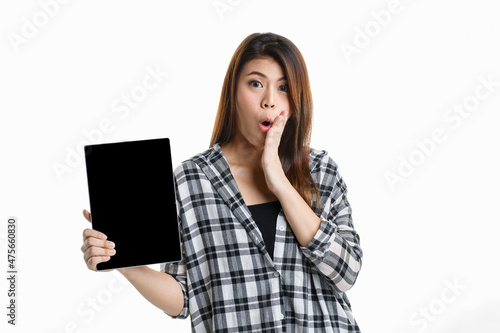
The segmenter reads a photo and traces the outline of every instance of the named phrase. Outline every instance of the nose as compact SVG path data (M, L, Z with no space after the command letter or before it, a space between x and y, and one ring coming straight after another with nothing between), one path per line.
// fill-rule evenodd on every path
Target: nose
M267 90L264 96L263 97L262 103L264 108L267 109L267 108L271 108L271 109L275 107L275 97L273 92L272 89L267 89Z

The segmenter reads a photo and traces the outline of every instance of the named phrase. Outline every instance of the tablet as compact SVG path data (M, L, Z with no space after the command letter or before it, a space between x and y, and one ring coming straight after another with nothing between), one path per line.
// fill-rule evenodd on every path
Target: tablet
M109 261L97 264L97 270L104 270L177 261L181 260L181 253L170 145L169 138L154 139L89 145L84 147L91 216L92 228L106 234L108 240L115 243L116 253Z

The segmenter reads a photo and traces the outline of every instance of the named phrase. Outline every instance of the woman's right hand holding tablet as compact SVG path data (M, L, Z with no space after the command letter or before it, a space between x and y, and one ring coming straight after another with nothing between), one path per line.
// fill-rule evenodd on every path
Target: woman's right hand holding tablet
M93 229L88 228L83 231L83 244L81 248L84 255L84 259L88 268L93 271L97 271L96 266L99 263L108 261L116 252L114 243L107 240L107 236L102 233L98 231ZM91 223L90 212L84 209L83 213L84 217Z
M147 266L137 266L117 269L147 300L171 316L178 316L181 312L184 306L184 297L183 292L178 282L169 274L155 270ZM83 238L84 242L81 249L84 254L84 259L87 266L90 270L96 271L96 264L108 261L116 252L114 248L115 244L107 239L106 235L94 229L87 228L83 232ZM83 213L84 217L90 222L90 212L84 209Z

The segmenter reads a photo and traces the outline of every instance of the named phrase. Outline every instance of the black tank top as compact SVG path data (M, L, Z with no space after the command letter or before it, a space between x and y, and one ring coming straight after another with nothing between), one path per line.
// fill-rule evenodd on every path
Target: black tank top
M276 224L278 215L281 210L281 205L279 201L272 202L248 206L253 218L261 232L265 243L266 248L272 259L274 260L274 248L276 228Z

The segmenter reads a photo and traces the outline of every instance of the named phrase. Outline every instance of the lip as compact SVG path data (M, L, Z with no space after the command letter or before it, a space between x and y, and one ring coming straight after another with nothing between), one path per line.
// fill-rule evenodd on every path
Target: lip
M260 128L262 132L266 133L272 127L273 121L271 118L264 118L260 120L259 124L259 128Z

